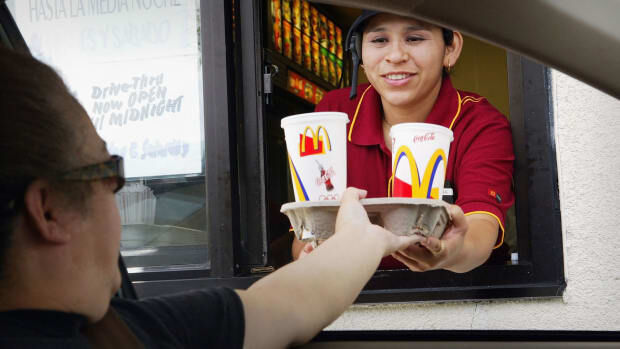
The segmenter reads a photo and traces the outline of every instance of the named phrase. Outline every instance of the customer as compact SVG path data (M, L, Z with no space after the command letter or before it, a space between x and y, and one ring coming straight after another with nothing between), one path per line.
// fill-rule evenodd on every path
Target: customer
M306 259L286 266L257 282L247 290L208 289L137 301L112 298L119 288L121 278L117 264L121 233L120 221L114 195L124 184L122 158L110 155L83 108L69 92L59 76L49 67L28 56L0 49L0 272L0 347L56 348L123 347L226 348L278 348L306 342L343 312L352 302L373 273L382 257L411 244L415 238L398 237L370 222L358 199L365 195L364 191L351 188L346 191L337 217L336 234Z

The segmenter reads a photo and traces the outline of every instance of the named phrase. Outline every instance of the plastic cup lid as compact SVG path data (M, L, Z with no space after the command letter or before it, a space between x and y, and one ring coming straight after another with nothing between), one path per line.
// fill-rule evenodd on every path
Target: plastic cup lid
M308 113L292 115L286 117L281 120L281 127L284 128L291 125L302 123L309 123L307 122L315 123L327 121L344 121L346 124L349 120L346 113L338 112L314 112L312 113Z

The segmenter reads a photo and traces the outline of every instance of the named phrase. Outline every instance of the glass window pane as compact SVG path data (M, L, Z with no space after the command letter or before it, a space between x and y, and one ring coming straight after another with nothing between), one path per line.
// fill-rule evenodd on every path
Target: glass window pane
M201 55L199 37L199 0L84 1L80 0L52 1L22 1L8 0L8 5L33 55L57 69L73 93L82 104L102 138L106 141L110 152L124 157L127 185L116 195L123 226L121 252L131 273L145 269L208 268L204 140Z

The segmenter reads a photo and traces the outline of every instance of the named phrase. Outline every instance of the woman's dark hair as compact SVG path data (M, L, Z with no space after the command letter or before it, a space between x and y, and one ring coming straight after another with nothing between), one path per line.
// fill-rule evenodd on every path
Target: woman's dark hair
M11 244L12 236L17 218L23 210L23 197L28 186L35 178L45 178L54 182L54 189L65 194L69 202L84 200L86 186L53 181L58 175L79 165L80 159L78 153L82 140L78 131L85 120L84 111L78 102L70 93L59 75L51 68L28 55L16 52L0 47L0 246L0 282L6 276L7 252Z
M454 34L453 30L441 27L444 42L446 46L452 45L453 40L454 38Z
M452 45L454 38L454 34L453 30L441 27L443 39L446 46L448 46ZM449 75L449 71L444 66L442 73L443 77L445 77Z

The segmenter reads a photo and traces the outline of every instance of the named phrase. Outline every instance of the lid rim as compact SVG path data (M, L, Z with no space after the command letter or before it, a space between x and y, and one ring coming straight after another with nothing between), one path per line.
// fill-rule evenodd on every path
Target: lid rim
M408 123L402 123L391 126L389 133L390 137L392 137L394 131L401 131L398 129L409 129L407 128L416 129L421 129L425 128L439 132L449 136L451 142L454 140L454 132L450 129L446 127L440 125L428 123L418 122L412 122Z
M310 113L306 113L290 115L285 117L281 120L281 128L284 128L286 126L305 122L307 118L312 117L313 121L317 121L321 119L321 118L326 119L328 118L337 121L345 121L346 124L350 121L347 114L342 112L312 112Z

